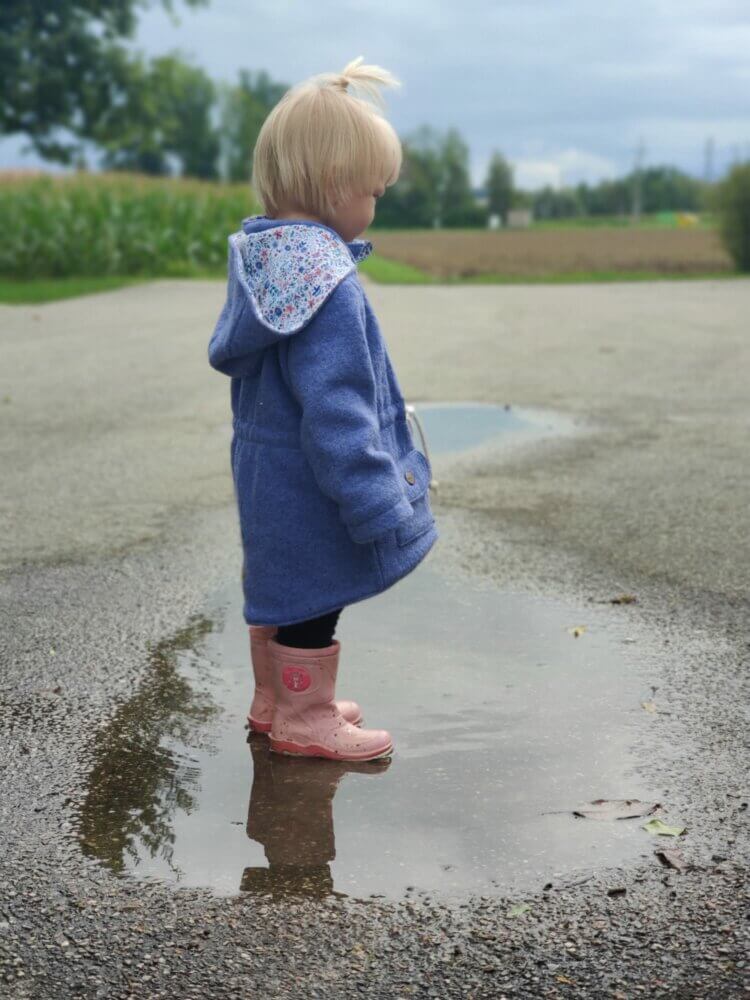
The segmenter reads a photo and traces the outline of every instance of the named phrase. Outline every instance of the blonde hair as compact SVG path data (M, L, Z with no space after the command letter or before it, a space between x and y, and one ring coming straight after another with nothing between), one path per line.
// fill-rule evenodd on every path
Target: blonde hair
M335 202L374 192L380 186L395 183L402 165L401 143L394 129L381 113L382 101L379 86L401 86L400 82L388 71L376 65L361 65L363 57L359 56L338 73L321 73L306 80L287 91L263 122L254 150L251 184L265 214L273 218L283 206L325 219L333 212ZM379 107L348 92L350 83L375 101Z

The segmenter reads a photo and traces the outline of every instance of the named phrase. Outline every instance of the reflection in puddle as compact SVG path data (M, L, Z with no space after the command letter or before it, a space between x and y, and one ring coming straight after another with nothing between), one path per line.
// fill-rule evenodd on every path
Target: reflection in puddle
M253 763L253 778L247 824L247 836L263 847L268 866L253 866L245 868L240 887L242 891L275 895L299 894L322 897L335 893L330 865L336 857L333 815L333 801L340 782L349 773L375 776L384 773L390 765L390 760L357 763L295 758L270 753L266 737L252 734L249 739Z
M143 850L160 857L173 871L174 819L177 810L189 813L196 809L200 770L191 750L201 746L204 726L218 711L209 695L196 689L176 668L177 654L193 651L212 627L208 619L200 617L152 652L149 673L134 696L117 711L109 724L94 740L95 763L88 777L86 799L80 815L79 835L84 853L102 859L117 874L137 861Z
M640 702L648 685L640 647L622 642L629 635L627 610L604 605L579 606L456 580L441 570L438 546L417 570L384 593L345 608L336 633L342 647L338 694L363 704L366 725L390 729L396 749L392 761L355 764L291 758L270 754L264 737L247 738L245 718L252 692L252 676L239 580L230 580L208 603L204 616L154 651L145 681L96 738L95 759L76 827L84 850L118 873L212 888L218 894L389 896L396 899L413 890L451 897L532 889L600 867L629 863L651 849L637 822L590 823L572 818L571 809L595 798L651 798L634 776L632 746L643 722ZM430 445L438 452L451 436L430 421L429 406L418 407ZM587 625L581 638L571 637L570 626Z

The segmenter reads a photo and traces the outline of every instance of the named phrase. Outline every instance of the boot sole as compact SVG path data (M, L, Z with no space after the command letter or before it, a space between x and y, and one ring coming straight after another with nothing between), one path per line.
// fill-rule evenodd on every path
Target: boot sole
M247 720L250 730L257 733L268 734L271 730L271 723L264 723L255 721L249 716L247 716Z
M290 756L307 757L321 757L327 759L339 761L364 761L375 760L392 755L393 747L392 743L385 748L374 752L364 752L360 754L337 754L323 747L315 745L304 746L285 741L279 741L271 739L270 744L271 751Z
M265 734L269 734L272 727L272 723L258 722L248 715L247 720L250 730L257 733ZM363 720L363 715L360 715L359 718L352 722L351 725L360 726Z

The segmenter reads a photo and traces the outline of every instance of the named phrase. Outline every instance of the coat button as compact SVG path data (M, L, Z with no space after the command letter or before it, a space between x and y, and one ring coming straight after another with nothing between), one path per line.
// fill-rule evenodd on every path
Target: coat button
M414 474L410 469L405 473L405 477L408 482L413 485L415 482L415 478Z

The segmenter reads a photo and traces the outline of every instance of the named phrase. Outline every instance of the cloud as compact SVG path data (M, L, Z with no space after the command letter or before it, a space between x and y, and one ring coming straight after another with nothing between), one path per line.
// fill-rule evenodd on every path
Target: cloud
M604 157L574 148L568 148L545 158L519 158L511 161L514 168L514 179L517 187L529 190L550 186L557 188L574 185L580 182L596 183L600 180L617 176L618 170L615 162Z

